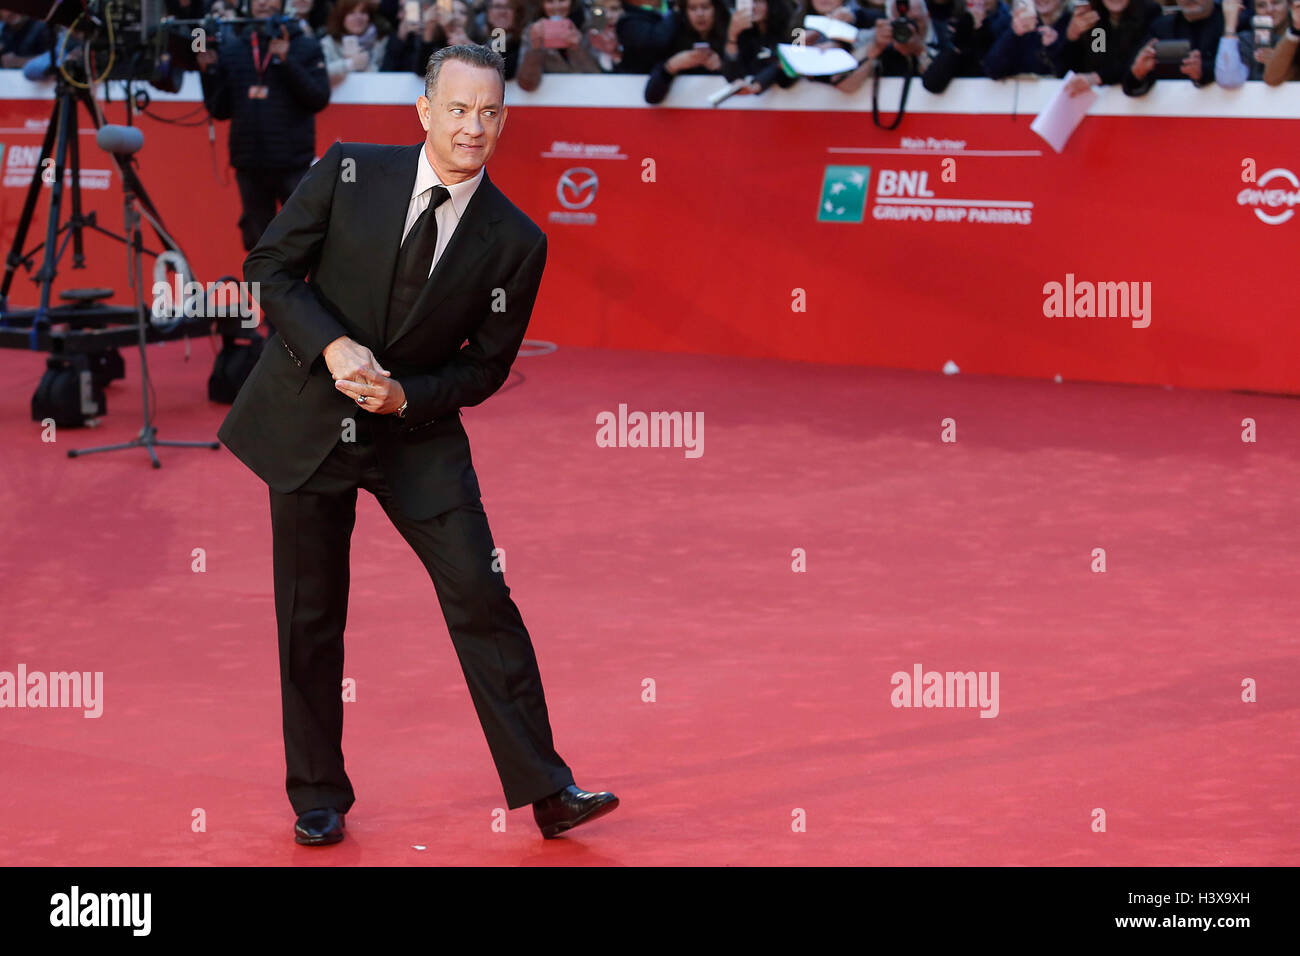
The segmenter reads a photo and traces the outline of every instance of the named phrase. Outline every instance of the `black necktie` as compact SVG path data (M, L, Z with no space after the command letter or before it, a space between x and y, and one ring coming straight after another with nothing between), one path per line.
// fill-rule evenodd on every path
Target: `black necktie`
M436 208L451 196L445 186L433 186L430 202L411 227L399 251L389 299L384 336L385 342L390 331L395 331L409 314L428 280L437 243Z

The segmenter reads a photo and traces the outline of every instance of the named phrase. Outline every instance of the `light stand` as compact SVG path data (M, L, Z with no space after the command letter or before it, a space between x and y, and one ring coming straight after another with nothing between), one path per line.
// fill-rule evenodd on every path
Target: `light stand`
M166 441L157 439L157 429L152 425L150 403L150 381L147 362L146 311L144 303L142 269L141 264L143 240L140 224L141 218L136 206L137 196L133 187L134 177L123 176L124 221L128 256L128 283L134 291L134 303L136 308L143 412L143 427L135 439L125 443L68 451L70 458L101 452L143 447L148 451L155 469L162 465L154 450L156 446L220 449L220 442ZM135 127L103 126L97 132L97 143L100 148L114 154L121 166L126 167L130 161L129 157L143 146L143 133Z

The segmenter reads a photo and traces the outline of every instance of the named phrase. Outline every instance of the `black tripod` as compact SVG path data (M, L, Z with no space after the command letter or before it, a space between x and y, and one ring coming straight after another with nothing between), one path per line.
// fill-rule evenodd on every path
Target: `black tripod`
M73 458L93 453L142 447L148 451L155 469L162 465L154 450L156 446L207 448L215 450L221 447L217 441L166 441L157 439L157 429L152 425L150 403L150 383L147 360L146 312L142 276L142 233L140 225L141 215L136 207L137 197L134 187L138 182L134 175L129 178L123 175L124 222L128 255L128 280L133 291L137 320L143 412L143 426L136 438L125 443L68 451L68 457ZM129 147L120 144L113 147L113 154L120 168L130 169L129 149L138 149L144 138L137 135L137 142ZM105 134L113 128L104 127L100 132L100 145L106 147Z
M100 127L100 119L89 90L72 84L60 74L57 80L56 95L40 154L43 158L29 185L0 286L0 313L7 311L9 294L15 274L20 267L29 266L33 256L43 251L43 258L35 277L40 286L39 306L32 323L30 340L33 351L39 349L39 332L49 325L51 288L70 237L73 249L73 269L82 269L85 264L83 229L88 228L116 241L126 243L126 238L97 224L95 213L83 214L81 201L78 108L84 106L96 130ZM124 188L131 188L153 220L155 232L164 246L182 252L157 226L161 218L130 164L115 154L114 159L120 172ZM43 182L50 183L50 200L44 242L25 253L23 247L33 221ZM71 171L70 198L72 213L67 223L60 224L65 187L64 181L67 170ZM59 238L66 230L68 234L60 245Z

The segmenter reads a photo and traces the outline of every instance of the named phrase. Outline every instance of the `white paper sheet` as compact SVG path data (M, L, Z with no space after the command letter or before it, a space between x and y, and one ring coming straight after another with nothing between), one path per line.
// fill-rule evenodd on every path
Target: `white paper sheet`
M1083 118L1099 97L1096 89L1091 87L1085 92L1072 96L1067 91L1068 82L1076 75L1073 71L1068 71L1056 94L1030 125L1031 130L1047 141L1057 153L1062 152L1068 140Z
M807 76L832 75L852 71L858 67L858 62L850 53L838 47L821 49L813 47L779 44L778 53L784 63L798 75Z
M803 21L803 25L806 30L816 31L828 39L844 41L850 43L855 42L858 30L854 25L832 17L813 15L806 15Z

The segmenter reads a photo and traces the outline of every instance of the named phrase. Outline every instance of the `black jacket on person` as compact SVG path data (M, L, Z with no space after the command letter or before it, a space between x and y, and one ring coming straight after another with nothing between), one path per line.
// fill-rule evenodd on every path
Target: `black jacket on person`
M723 74L731 82L751 75L760 87L760 92L764 91L774 83L783 88L790 88L798 78L788 76L781 67L777 49L778 45L787 41L782 34L762 34L753 26L739 33L736 40L738 52L736 58L729 58L723 55Z
M1104 85L1120 83L1150 34L1154 22L1162 16L1161 5L1155 0L1133 0L1122 14L1118 25L1111 25L1107 11L1099 0L1094 0L1093 6L1100 16L1099 21L1073 42L1067 38L1064 57L1067 68L1078 73L1096 72ZM1092 34L1097 28L1103 32L1102 43L1096 43Z
M254 26L249 24L241 33L225 36L219 46L217 64L201 74L205 105L215 119L231 119L229 138L231 167L247 169L298 169L310 165L315 157L315 115L329 103L330 83L319 42L293 24L289 25L290 46L286 61L274 57L260 78L254 66L251 42ZM266 99L249 98L250 86L265 85L269 90ZM258 37L260 58L264 61L271 38L264 33Z
M521 345L539 289L547 255L547 236L495 186L486 171L416 302L404 316L387 314L403 230L424 142L406 146L334 143L310 170L244 261L244 279L255 285L258 302L276 328L217 433L220 440L275 491L288 494L304 484L339 441L343 419L359 414L373 417L377 455L396 504L407 517L421 521L481 496L459 409L480 404L502 386ZM327 345L344 334L367 348L403 387L409 406L405 418L365 412L336 388L322 353ZM345 160L355 166L355 182L346 186L339 181Z
M634 74L650 74L655 66L667 57L677 32L677 18L673 13L662 14L654 10L633 6L629 2L616 23L616 35L623 48L623 55L614 72Z
M977 30L970 11L964 11L955 16L932 20L938 46L938 52L923 75L923 88L932 93L942 93L955 77L984 77L983 60L1002 31L1010 28L1010 10L1002 0L998 0L996 6L984 18Z

